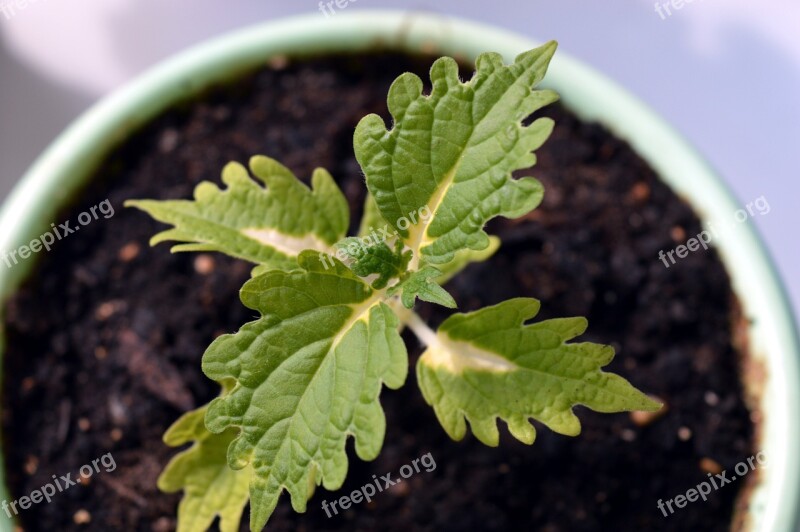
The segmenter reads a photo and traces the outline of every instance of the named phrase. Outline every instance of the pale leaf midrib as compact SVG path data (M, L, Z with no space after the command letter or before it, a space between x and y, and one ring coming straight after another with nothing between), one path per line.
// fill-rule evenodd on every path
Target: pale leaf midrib
M324 363L339 344L343 338L362 317L370 311L375 305L380 303L386 295L386 289L376 292L369 298L365 301L359 304L353 314L342 327L337 335L333 337L331 344L320 363L315 370L313 375L304 389L297 402L298 406L302 403L308 392L313 386L320 374L320 369L323 367ZM295 421L298 419L296 410L288 419L288 426L285 431L280 445L275 451L276 456L284 449L287 443L291 444L292 441L291 436ZM288 490L288 486L282 481L280 484L282 490ZM274 426L286 420L285 419L272 424ZM328 420L329 422L331 413L329 412ZM270 475L273 473L270 467ZM314 457L310 456L315 463Z
M322 252L331 252L332 248L315 236L313 232L306 233L300 237L295 236L284 233L277 229L273 228L254 228L244 228L238 231L248 238L268 247L271 247L280 252L290 256L298 256L301 252L309 249ZM281 236L283 241L275 237Z
M466 370L473 370L494 373L508 373L522 369L509 360L495 353L481 349L473 344L461 341L455 341L443 335L439 334L436 341L430 345L424 356L425 363L433 369L442 368L458 376Z
M238 228L230 226L205 216L193 213L178 211L180 216L198 223L207 224L211 226L215 229L222 232L231 232L242 236L263 246L270 247L279 252L293 256L296 256L307 249L329 253L334 252L333 248L321 240L316 238L313 231L303 233L302 237L298 237L280 232L277 228L263 227L252 227ZM279 247L263 241L258 238L246 233L246 231L274 231L296 239L311 237L319 243L319 247L307 248L303 248L296 251L292 248L287 248L283 250ZM181 241L187 243L196 242L219 245L214 239L206 238L202 238L190 234L192 230L180 229L171 221L166 221L166 223L176 226L163 232L179 231L190 236L191 240L182 239Z
M456 162L437 186L433 196L429 199L428 206L431 214L429 220L416 224L410 235L412 243L410 247L414 254L409 267L413 270L417 269L420 262L420 250L434 242L427 234L430 226L436 218L436 212L443 202L455 179L466 152L475 147L471 145L476 131L481 123L487 118L512 87L521 82L522 77L517 77L493 103L491 107L477 123L473 123L469 137L465 143L464 148L460 151ZM465 85L470 86L475 78ZM469 108L474 111L474 105Z

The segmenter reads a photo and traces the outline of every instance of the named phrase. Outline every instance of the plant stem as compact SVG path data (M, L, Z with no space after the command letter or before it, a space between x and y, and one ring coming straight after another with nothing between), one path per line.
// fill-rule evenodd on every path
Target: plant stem
M413 332L422 345L429 347L439 343L435 331L430 328L419 315L412 310L407 308L400 302L399 298L395 297L386 302L392 309L398 317L400 321L400 332L406 325Z

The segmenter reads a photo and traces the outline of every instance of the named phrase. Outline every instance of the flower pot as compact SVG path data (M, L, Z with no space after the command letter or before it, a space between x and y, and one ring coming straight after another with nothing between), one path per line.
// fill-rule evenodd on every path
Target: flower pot
M93 174L107 153L139 128L176 103L189 99L211 85L227 81L264 63L266 57L369 50L378 42L394 50L413 52L432 49L438 53L469 59L486 50L500 51L509 62L519 52L536 45L528 39L474 23L424 15L362 11L326 18L318 14L279 21L244 30L199 46L168 61L96 105L60 136L33 166L6 202L1 215L4 230L0 236L0 250L16 249L44 233ZM748 358L745 367L763 369L742 375L759 419L757 448L768 457L770 467L760 470L752 490L742 497L744 527L751 530L789 531L797 528L800 497L800 460L791 448L800 435L800 420L790 412L800 403L800 347L793 319L776 274L753 229L742 224L735 239L720 240L718 247L749 325L741 336L741 348ZM582 118L600 122L633 147L705 220L728 218L740 208L719 179L675 132L632 96L596 72L558 52L545 83L559 92L566 106ZM35 261L30 259L0 271L0 296L7 299L30 273ZM0 527L11 531L10 521L0 520ZM664 493L665 500L678 494ZM0 493L0 499L9 499L8 494Z

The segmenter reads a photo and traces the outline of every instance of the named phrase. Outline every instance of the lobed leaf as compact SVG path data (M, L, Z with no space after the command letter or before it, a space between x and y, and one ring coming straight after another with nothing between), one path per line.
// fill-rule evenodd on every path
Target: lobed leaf
M329 252L334 244L345 236L349 222L349 211L346 199L328 172L317 168L312 177L312 190L306 186L288 169L276 161L263 155L250 159L250 169L259 182L251 178L246 168L238 163L231 163L223 170L222 179L227 188L221 189L211 182L203 182L196 187L193 200L129 200L125 204L145 211L157 220L175 226L154 236L151 240L152 245L169 240L182 242L172 247L172 252L191 251L217 251L271 268L293 268L300 252L307 249Z
M442 276L442 272L438 269L432 266L428 265L417 271L409 274L407 278L400 282L389 291L390 295L399 293L401 297L401 301L406 308L411 309L414 305L417 298L427 302L438 304L448 308L456 308L457 304L451 295L443 288L438 284L437 279Z
M250 488L252 530L260 530L274 509L282 490L288 490L294 510L303 512L314 485L321 484L331 491L341 487L347 471L346 438L353 435L357 455L364 460L375 459L382 445L386 422L378 398L382 383L391 388L402 386L407 374L407 353L398 332L398 319L384 302L385 293L376 291L335 258L331 266L323 265L315 252L306 251L299 256L300 270L290 272L274 271L250 280L241 290L242 303L262 314L261 318L244 326L238 333L217 338L203 356L203 371L216 381L236 380L236 386L227 396L212 401L206 419L207 428L216 433L235 427L242 430L228 450L228 464L235 469L251 466L254 472Z
M207 406L199 409L186 413L173 424L164 435L164 440L167 445L175 447L194 442L190 448L173 457L158 479L158 488L167 493L185 491L178 508L178 523L177 532L204 532L210 528L216 517L220 518L219 529L223 532L238 532L243 511L249 499L249 486L252 475L251 467L233 471L228 465L226 456L228 447L238 434L238 430L233 428L215 435L206 429L204 422Z
M545 142L553 128L552 120L541 117L528 126L522 123L530 114L558 98L554 91L533 89L542 80L557 43L552 42L519 55L513 64L505 66L500 54L486 53L478 56L474 78L464 84L459 80L457 63L451 58L440 58L431 68L432 91L424 96L421 78L409 73L402 75L392 84L387 102L395 125L389 131L378 115L368 115L357 126L354 138L355 154L366 176L367 185L383 218L395 227L412 251L422 254L416 260L439 264L450 262L456 252L463 249L482 250L489 246L489 239L482 227L495 216L518 217L532 210L540 203L543 193L542 185L534 178L512 179L512 172L535 165L534 151ZM432 214L424 217L413 216L426 209Z
M478 440L492 447L498 444L497 417L506 421L511 435L529 445L535 440L535 430L529 419L534 418L558 433L575 437L580 431L580 422L571 409L577 405L584 405L596 411L607 413L634 410L657 410L662 407L618 375L601 371L614 357L613 347L591 343L566 343L586 331L587 321L583 318L553 319L526 325L539 311L539 301L521 297L466 314L456 314L444 321L436 335L436 341L424 352L417 365L417 375L421 390L428 404L432 405L445 431L455 440L463 439L467 420Z

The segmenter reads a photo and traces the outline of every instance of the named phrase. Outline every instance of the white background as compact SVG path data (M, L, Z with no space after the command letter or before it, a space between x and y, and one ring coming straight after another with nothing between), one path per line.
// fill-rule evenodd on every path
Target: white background
M757 226L775 258L795 307L800 308L798 233L800 229L800 208L797 182L800 157L800 3L796 0L694 0L664 19L656 13L654 0L443 0L357 0L346 11L377 7L448 13L502 26L537 39L558 39L560 49L598 68L641 97L678 128L718 170L743 205L764 195L772 211L749 221ZM0 197L4 197L34 159L65 126L96 100L160 60L195 43L238 27L293 14L315 12L321 17L316 0L269 1L259 0L29 0L29 5L8 19L0 12Z

